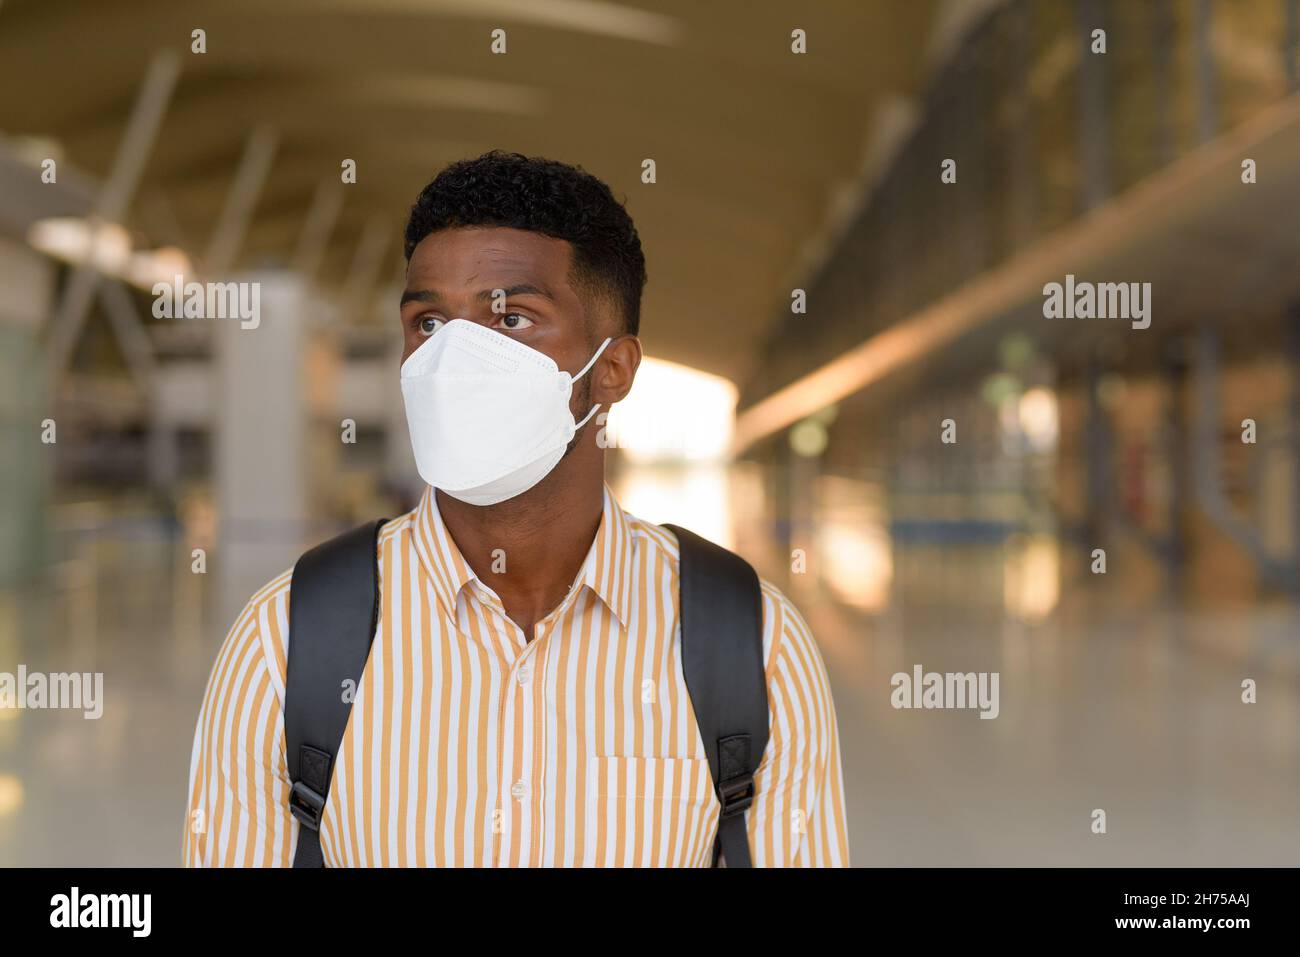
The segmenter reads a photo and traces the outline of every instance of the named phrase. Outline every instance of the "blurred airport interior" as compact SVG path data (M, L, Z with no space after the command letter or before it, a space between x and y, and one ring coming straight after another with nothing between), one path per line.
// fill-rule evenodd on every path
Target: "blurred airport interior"
M385 0L134 2L3 0L0 22L0 671L104 672L104 716L0 709L0 865L177 864L193 721L216 649L245 599L312 544L353 523L410 508L418 491L398 386L401 226L417 191L447 162L498 147L577 163L609 182L637 221L650 273L641 326L649 362L611 420L610 484L633 514L690 527L740 551L798 604L819 640L836 695L855 865L1283 865L1300 856L1300 0L828 0L822 3ZM925 669L1001 673L1000 715L892 708L890 676ZM261 320L160 318L155 283L257 283ZM1125 318L1045 318L1046 284L1132 284ZM1096 808L1107 810L1107 834L1090 829Z

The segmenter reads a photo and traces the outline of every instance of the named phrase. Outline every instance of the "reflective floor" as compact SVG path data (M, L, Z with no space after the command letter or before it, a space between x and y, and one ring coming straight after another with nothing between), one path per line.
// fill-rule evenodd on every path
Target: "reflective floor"
M855 533L824 528L846 568L792 574L773 547L753 556L802 609L819 640L834 685L844 761L853 862L860 865L1294 865L1300 858L1300 614L1283 603L1197 613L1156 600L1120 601L1124 581L1074 578L1042 540L939 546L898 541L865 526ZM74 711L0 710L0 865L170 865L178 862L190 743L203 684L227 622L217 620L210 576L190 574L190 551L166 522L108 523L62 541L44 582L0 593L0 671L104 671L106 707L97 721ZM982 721L974 710L899 710L891 706L891 676L920 664L925 671L999 673L999 717ZM1256 681L1258 703L1242 703L1242 680ZM1105 811L1106 833L1092 833L1097 809ZM737 536L744 550L756 527L749 522Z
M1198 640L1198 625L1171 614L1026 626L1010 622L972 625L958 619L907 624L906 612L894 621L872 625L849 619L811 597L798 599L819 636L832 678L843 741L854 862L881 865L1294 865L1300 856L1300 761L1297 757L1300 697L1293 670L1264 666L1264 659L1234 660ZM896 710L890 705L890 676L920 663L927 670L1000 672L1000 712L995 720L981 720L976 711ZM1296 616L1238 613L1223 624L1252 638L1260 649L1300 634ZM1242 704L1241 680L1250 676L1259 684L1258 704ZM1092 833L1094 810L1105 810L1106 834Z

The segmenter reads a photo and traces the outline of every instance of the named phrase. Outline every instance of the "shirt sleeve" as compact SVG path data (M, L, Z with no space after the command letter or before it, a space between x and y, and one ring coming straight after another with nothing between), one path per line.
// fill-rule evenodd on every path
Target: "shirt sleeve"
M770 643L767 670L770 732L768 745L756 773L754 803L746 814L752 860L755 867L844 867L850 864L837 724L829 683L823 662L806 621L778 589L763 583L765 641Z
M249 602L224 640L207 685L198 719L192 752L182 851L185 867L290 867L298 824L288 810L289 779L286 766L282 709L285 641L288 625L288 573L267 586Z

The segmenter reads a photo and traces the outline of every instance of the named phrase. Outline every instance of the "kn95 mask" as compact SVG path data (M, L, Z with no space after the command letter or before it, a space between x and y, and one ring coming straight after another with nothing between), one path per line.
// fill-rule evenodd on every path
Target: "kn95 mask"
M486 506L510 499L532 488L556 466L574 435L596 412L600 404L593 405L580 422L575 422L569 407L574 383L585 375L611 340L607 337L576 376L560 369L550 357L505 335L469 320L455 319L441 327L402 363L400 378L411 441L419 474L426 483L465 503Z

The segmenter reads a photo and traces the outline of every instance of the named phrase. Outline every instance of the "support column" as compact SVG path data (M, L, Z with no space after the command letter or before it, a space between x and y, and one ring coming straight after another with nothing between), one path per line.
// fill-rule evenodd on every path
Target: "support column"
M1027 247L1037 235L1037 193L1040 176L1036 168L1035 103L1029 87L1028 77L1034 54L1033 35L1033 3L1016 3L1007 12L1014 88L1012 92L1013 112L1008 183L1010 250L1015 251Z
M0 582L10 582L29 576L43 565L47 509L47 489L51 488L57 445L41 444L41 421L56 416L45 365L39 361L39 331L53 307L56 273L52 264L23 245L0 237L0 486L5 492L0 498Z
M1100 385L1102 374L1101 362L1093 356L1089 361L1085 378L1087 399L1085 431L1086 507L1086 532L1089 550L1096 547L1106 547L1105 537L1112 506L1112 491L1109 470L1109 425L1105 420L1106 412L1101 406Z
M1198 139L1203 143L1213 139L1218 130L1218 113L1214 64L1210 43L1212 12L1212 0L1196 0L1194 11L1194 43L1196 74Z
M1290 570L1290 592L1294 601L1300 605L1300 302L1291 303L1287 320L1287 355L1290 368L1289 410L1289 439L1292 497L1290 509L1291 513Z
M230 626L246 600L267 582L292 565L308 537L306 446L307 424L301 366L307 329L306 290L302 278L278 270L241 276L240 281L258 283L261 319L256 328L243 329L237 320L213 320L216 370L213 399L215 497L219 517L218 554L209 557L208 567L217 573L217 612L223 628Z
M1283 0L1285 21L1283 58L1286 74L1288 91L1293 92L1300 88L1300 50L1297 50L1298 35L1300 35L1300 0Z
M1104 0L1081 0L1078 9L1079 55L1079 149L1082 169L1083 209L1087 211L1099 206L1109 198L1111 191L1109 132L1109 118L1106 99L1106 59L1110 54L1094 54L1091 49L1093 29L1106 28L1106 5Z
M1154 9L1153 67L1156 100L1157 147L1161 165L1173 162L1177 152L1177 140L1175 132L1175 84L1173 58L1175 23L1170 0L1155 0Z
M1186 577L1188 552L1187 515L1191 500L1190 476L1193 464L1187 452L1191 439L1186 403L1186 389L1188 374L1186 359L1180 348L1171 348L1162 358L1162 374L1165 386L1165 427L1168 435L1169 471L1170 481L1168 511L1168 527L1162 549L1170 595L1176 599L1181 597ZM1169 345L1181 347L1181 341Z

